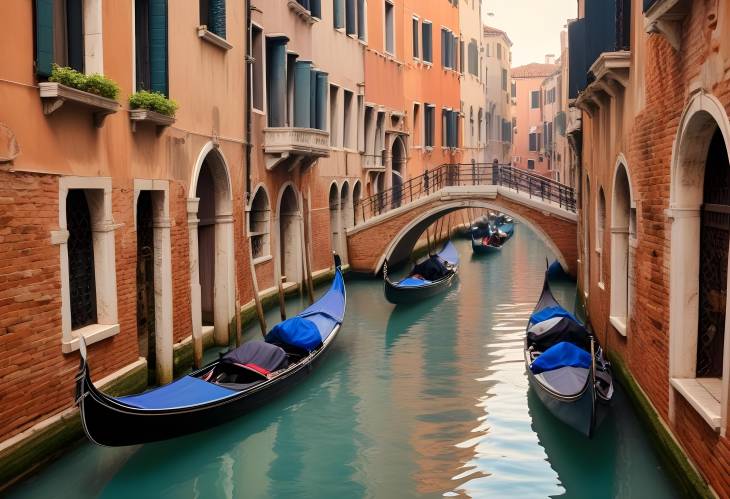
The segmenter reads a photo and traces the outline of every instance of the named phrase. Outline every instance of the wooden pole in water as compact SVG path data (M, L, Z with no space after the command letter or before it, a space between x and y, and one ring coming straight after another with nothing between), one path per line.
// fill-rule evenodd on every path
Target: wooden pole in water
M251 236L249 234L249 268L252 280L252 284L254 300L256 312L261 330L262 336L266 337L267 327L263 310L262 304L260 299L257 279L253 257L251 240Z
M280 311L280 315L282 320L286 319L285 301L283 283L283 277L281 274L282 269L280 268L278 279L278 296ZM282 241L278 241L279 245L282 245ZM279 246L279 250L281 254L281 246Z
M313 286L309 245L309 215L310 211L308 203L308 197L303 197L303 202L304 212L301 225L303 234L303 259L305 271L305 277L302 284L303 286L306 282L307 293L310 305L314 302L313 293Z

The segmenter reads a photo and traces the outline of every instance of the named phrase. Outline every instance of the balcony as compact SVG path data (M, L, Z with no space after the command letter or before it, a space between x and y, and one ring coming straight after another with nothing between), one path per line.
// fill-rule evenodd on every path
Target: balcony
M264 128L264 148L267 170L273 170L276 166L285 161L289 163L291 168L303 162L304 166L308 166L321 157L328 157L330 153L329 138L329 132L312 128L276 127Z
M663 34L667 40L675 50L679 50L681 42L681 33L682 23L689 12L689 0L644 0L643 7L645 18L645 29L647 33L654 33Z

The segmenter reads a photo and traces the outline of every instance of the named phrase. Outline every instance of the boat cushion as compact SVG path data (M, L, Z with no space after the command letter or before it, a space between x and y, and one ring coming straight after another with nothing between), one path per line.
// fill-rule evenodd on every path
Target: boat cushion
M591 365L591 356L588 352L569 342L560 342L550 347L537 358L530 366L531 371L536 374L557 369L568 366L584 368L589 368Z
M295 316L276 325L266 336L266 342L271 343L288 345L310 351L314 350L322 344L322 337L316 324L312 321L303 317Z
M533 346L540 351L546 351L552 346L560 342L569 342L587 351L590 351L590 334L586 328L567 317L555 317L538 323L529 328L527 334L528 344Z
M530 319L530 324L535 324L554 317L567 317L575 321L576 323L581 324L581 322L572 314L563 308L559 306L553 306L551 307L547 307L537 312L533 313Z
M413 277L408 277L396 283L400 287L416 287L425 285L431 283L432 281L424 279Z
M237 393L236 391L187 375L169 384L135 395L117 398L118 401L126 405L143 409L169 409L192 406L222 399Z
M280 347L263 341L254 340L245 343L239 347L225 354L221 359L221 363L237 364L246 366L251 364L262 368L268 372L277 370L284 362L286 358L286 352Z
M562 368L537 374L535 377L538 382L552 391L565 396L570 396L579 393L583 390L589 374L589 369L585 368L567 366Z

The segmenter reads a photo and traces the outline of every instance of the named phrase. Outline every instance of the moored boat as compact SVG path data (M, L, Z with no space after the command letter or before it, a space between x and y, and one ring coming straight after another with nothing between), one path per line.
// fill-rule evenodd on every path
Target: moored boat
M613 395L613 388L610 364L604 360L603 353L596 340L586 327L558 303L552 294L546 272L540 298L528 322L524 345L524 356L530 385L547 409L560 420L587 436L591 436L599 419L599 414Z
M340 330L346 307L346 293L339 257L335 256L336 269L331 288L318 300L299 314L278 324L267 335L264 341L249 341L207 365L166 385L135 395L120 397L108 396L96 388L91 380L85 342L80 345L81 363L76 386L77 400L85 433L92 442L107 446L130 445L171 438L203 430L236 418L267 401L305 376L322 357L334 340Z
M507 224L502 226L490 226L490 227L486 235L478 238L472 235L472 248L474 253L479 254L485 254L500 251L502 247L512 236L514 232L514 224Z
M388 275L388 264L386 260L383 271L384 277L384 290L386 298L389 302L396 304L414 303L442 292L452 287L456 280L459 259L457 250L451 241L447 241L442 250L434 255L429 255L415 266L405 278L395 282L391 281Z

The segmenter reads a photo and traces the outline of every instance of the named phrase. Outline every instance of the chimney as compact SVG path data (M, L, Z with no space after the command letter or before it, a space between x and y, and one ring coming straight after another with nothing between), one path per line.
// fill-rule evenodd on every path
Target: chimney
M545 57L545 64L554 64L555 60L555 55L553 54L546 54Z

